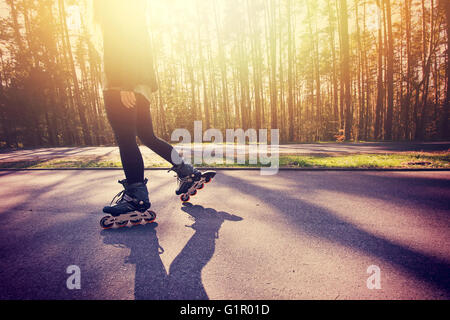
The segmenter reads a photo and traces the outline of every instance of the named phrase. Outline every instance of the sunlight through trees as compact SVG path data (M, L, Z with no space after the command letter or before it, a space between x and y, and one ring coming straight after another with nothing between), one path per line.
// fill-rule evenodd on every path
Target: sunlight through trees
M148 21L159 88L152 98L151 106L157 134L167 139L175 128L193 128L194 120L202 120L205 128L265 128L280 129L281 142L403 140L432 140L449 138L448 121L450 71L448 57L450 25L450 0L229 0L149 0ZM0 147L15 147L114 144L114 138L103 109L102 88L102 56L99 51L98 33L93 26L90 0L0 0Z

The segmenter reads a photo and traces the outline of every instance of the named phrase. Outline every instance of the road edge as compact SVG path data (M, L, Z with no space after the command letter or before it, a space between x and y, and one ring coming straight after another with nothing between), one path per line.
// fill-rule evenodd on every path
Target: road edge
M415 171L413 172L422 171L426 172L429 171L450 171L450 168L303 168L285 167L281 167L277 169L280 171ZM25 171L123 171L123 168L0 168L0 172L5 172L10 171L14 172ZM249 168L241 167L200 167L197 169L204 170L227 171L258 171L262 169L261 167L253 167ZM157 167L159 168L145 168L144 171L167 171L171 168Z

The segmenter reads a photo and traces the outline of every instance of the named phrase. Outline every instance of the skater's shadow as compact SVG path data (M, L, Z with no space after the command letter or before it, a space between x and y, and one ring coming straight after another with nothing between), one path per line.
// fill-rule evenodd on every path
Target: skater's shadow
M167 274L165 268L160 258L160 256L164 251L159 244L156 231L157 223L134 227L108 230L102 230L103 243L117 246L130 248L130 255L125 259L124 263L135 264L135 299L140 299L159 300L167 298L166 290Z
M219 212L213 209L187 203L181 209L188 214L193 221L192 225L186 227L192 228L195 232L182 250L173 261L167 273L160 257L164 251L159 244L156 232L156 224L113 230L101 231L104 238L104 243L125 246L131 249L130 255L125 262L136 265L135 284L135 300L161 300L165 299L176 300L207 300L208 296L201 279L201 271L211 259L215 250L215 242L219 235L219 231L224 221L242 221L240 217L224 212Z
M170 267L168 277L168 289L169 299L176 300L207 300L208 296L203 285L201 278L201 272L203 268L213 256L215 249L215 243L219 236L219 231L222 225L226 221L241 221L243 218L224 212L218 212L213 209L187 203L181 209L189 214L194 223L188 227L192 228L195 232L183 249L174 260Z

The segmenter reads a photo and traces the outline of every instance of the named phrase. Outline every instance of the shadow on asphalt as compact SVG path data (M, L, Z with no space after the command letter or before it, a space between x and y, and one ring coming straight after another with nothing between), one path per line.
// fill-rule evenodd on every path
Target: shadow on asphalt
M18 156L15 152L19 152L19 156L35 156L41 153L46 153L46 157L50 158L55 157L61 157L69 155L71 156L82 152L91 151L97 149L94 147L64 147L62 148L50 148L28 149L6 150L0 151L0 155L12 153L13 154L6 157L2 157L1 156L2 160L14 158Z
M283 209L283 205L278 207L289 218L290 222L309 235L348 247L378 258L389 264L395 265L415 278L428 283L444 292L447 298L450 297L450 278L449 274L450 264L443 259L417 251L366 231L347 221L341 219L328 209L299 199L285 192L271 188L270 183L264 184L250 184L245 179L241 179L236 176L225 175L221 176L221 184L235 187L237 191L245 194L252 189L252 195L259 198L264 202L275 205L281 201L291 204L288 209ZM393 202L400 201L394 198L407 199L409 193L409 202L423 201L426 205L430 205L430 212L433 207L448 208L448 202L444 199L437 196L433 199L425 200L426 195L419 196L411 193L407 186L414 185L418 179L410 177L393 178L379 177L375 175L368 176L367 183L371 188L362 189L358 187L362 182L350 179L342 180L342 187L337 190L328 182L334 177L339 180L338 174L328 175L326 180L322 175L310 185L301 186L303 192L313 192L317 190L328 190L346 193L354 193L355 196L374 197ZM435 179L431 182L424 179L419 179L420 189L427 187L449 187L448 180ZM286 181L299 184L298 176L292 177L285 176ZM392 195L392 190L383 190L386 185L396 185L396 194Z
M224 212L219 212L211 208L205 208L201 206L185 203L182 210L189 214L194 223L187 227L192 228L195 232L182 250L173 261L167 273L159 255L164 254L164 249L160 246L157 234L157 223L129 228L103 230L101 234L105 244L130 248L130 254L125 263L135 264L136 269L135 280L135 290L134 294L136 300L205 300L209 299L201 279L201 271L211 259L215 250L215 242L219 237L219 231L224 221L241 221L243 218Z

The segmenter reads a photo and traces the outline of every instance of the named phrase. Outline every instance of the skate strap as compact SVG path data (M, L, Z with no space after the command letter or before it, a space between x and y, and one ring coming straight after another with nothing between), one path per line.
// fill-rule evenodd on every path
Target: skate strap
M116 203L120 202L123 198L125 194L125 190L123 190L119 192L113 199L110 204L111 205L114 203L112 202Z

